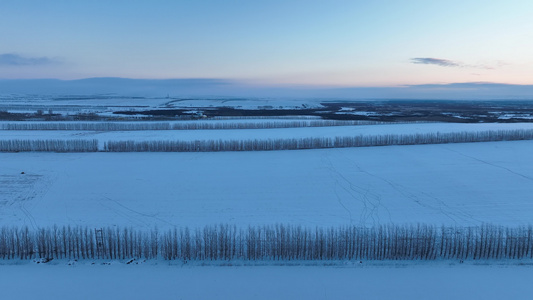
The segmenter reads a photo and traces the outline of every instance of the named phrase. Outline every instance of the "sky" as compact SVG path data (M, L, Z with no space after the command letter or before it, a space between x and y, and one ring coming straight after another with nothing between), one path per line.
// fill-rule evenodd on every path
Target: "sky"
M431 1L405 0L348 1L278 0L265 1L207 0L102 1L22 0L1 0L0 8L0 79L20 79L51 78L67 80L97 77L116 77L144 79L203 78L234 80L256 85L341 87L384 87L408 85L483 82L526 85L533 84L533 23L531 19L533 0L486 1L464 0Z

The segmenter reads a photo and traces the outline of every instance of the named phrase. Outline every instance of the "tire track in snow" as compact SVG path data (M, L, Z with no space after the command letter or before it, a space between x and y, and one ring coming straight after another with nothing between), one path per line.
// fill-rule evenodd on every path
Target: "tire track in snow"
M51 184L51 181L46 179L43 175L30 174L26 173L27 174L7 175L2 175L0 178L0 187L1 201L3 205L11 207L16 210L18 209L22 214L22 217L18 219L30 225L33 229L37 229L37 223L32 213L32 206L35 206L36 202L30 200L39 200L48 190ZM15 216L17 215L15 211Z
M330 158L326 155L323 156L323 161L327 169L332 173L332 177L335 181L335 187L339 186L341 188L353 199L362 203L363 207L360 216L359 224L364 227L368 219L371 219L373 225L380 224L379 209L381 205L381 199L379 195L369 192L371 191L355 184L347 178L335 168ZM335 191L339 204L349 213L350 220L353 221L352 213L342 201L341 197L338 194L336 188Z
M342 174L338 173L346 182L350 184L350 188L355 192L359 193L362 198L373 207L370 210L369 214L372 218L372 219L376 218L379 224L381 222L379 212L380 206L386 212L390 223L392 221L392 217L390 212L388 208L382 203L380 194L371 192L370 189L361 187L353 184L344 176ZM334 150L346 160L350 162L357 170L357 172L372 176L374 175L364 170L354 161L348 157L343 153L337 149ZM354 187L361 190L362 191L355 191ZM376 225L375 219L373 225Z
M144 227L150 227L150 224L142 219L142 217L147 218L151 218L171 226L176 227L176 225L169 222L156 216L156 214L152 215L146 214L132 209L124 205L118 201L112 199L106 196L102 196L106 199L118 205L122 209L114 209L108 206L106 206L101 203L101 205L109 209L115 213L127 219L131 222L135 222L144 224ZM137 217L140 216L141 218Z
M482 163L491 166L505 170L513 174L521 177L530 181L533 181L533 178L523 174L519 173L508 168L504 166L502 166L483 160L463 153L456 150L454 150L444 146L442 146L442 148L460 155Z
M388 184L392 188L403 196L414 201L416 204L428 209L437 211L451 220L455 223L457 223L457 219L464 221L473 221L477 223L482 222L475 218L470 214L464 212L460 210L452 208L448 205L442 200L436 197L426 194L428 193L420 192L436 202L437 206L428 203L415 194L411 192L405 187L401 184L395 183L385 178L369 172L363 169L354 161L348 157L341 151L336 151L345 158L345 159L349 161L361 172L378 179ZM387 208L383 206L389 214L390 219L390 213Z
M350 224L353 224L353 219L351 211L343 204L341 198L337 192L337 188L338 182L336 182L334 190L335 194L340 205L348 212L350 221Z

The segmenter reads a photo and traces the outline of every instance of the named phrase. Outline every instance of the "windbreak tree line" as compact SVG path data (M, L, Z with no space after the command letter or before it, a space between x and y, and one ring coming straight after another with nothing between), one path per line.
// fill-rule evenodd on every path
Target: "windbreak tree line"
M190 229L186 227L163 231L153 230L145 231L128 228L118 228L58 227L44 228L32 230L28 228L4 227L0 229L0 259L128 259L132 258L209 261L236 260L268 261L289 260L426 260L449 259L470 260L533 259L533 226L508 227L485 225L474 227L441 227L423 224L403 226L388 225L369 227L344 226L325 228L320 227L314 228L279 224L242 228L225 224Z
M529 140L533 139L533 130L517 129L519 130L495 130L472 132L433 133L399 134L366 135L339 137L282 138L278 139L221 140L206 140L184 141L169 140L149 141L109 141L104 144L104 151L113 152L206 152L229 151L258 151L312 149L333 148L402 145L436 144L451 143L481 142L498 141Z
M276 139L212 140L195 140L191 141L169 140L139 141L132 140L120 141L105 141L102 149L98 149L98 140L81 140L76 139L58 140L0 140L0 152L38 151L61 152L94 152L98 151L113 152L207 152L230 151L259 151L313 149L399 145L410 145L456 143L500 141L533 140L533 129L519 129L515 130L495 130L472 132L430 133L402 134L364 135L339 137L282 138Z
M66 140L0 140L0 151L5 152L17 152L22 151L26 152L31 151L56 152L94 152L98 151L98 140L95 139L91 140L77 140L79 139Z
M181 130L236 129L258 129L281 128L319 127L366 125L390 124L390 122L347 120L293 120L291 121L275 121L270 122L266 121L256 122L200 122L196 121L170 122L31 122L9 123L0 123L0 130L60 130L83 131L129 131L152 130ZM412 123L421 123L412 121L414 122L396 122L393 124Z

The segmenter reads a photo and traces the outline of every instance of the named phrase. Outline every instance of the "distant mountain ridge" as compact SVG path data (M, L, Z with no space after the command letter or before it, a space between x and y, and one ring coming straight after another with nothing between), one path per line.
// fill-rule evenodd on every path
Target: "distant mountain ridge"
M357 87L335 88L304 86L266 86L252 85L235 80L208 78L162 79L137 79L110 77L98 77L74 80L44 79L0 79L0 94L34 94L57 95L79 95L112 94L123 96L174 97L252 97L297 98L354 99L422 99L473 100L499 100L503 99L522 100L533 100L533 85L519 85L477 82L467 83L408 85L397 87Z

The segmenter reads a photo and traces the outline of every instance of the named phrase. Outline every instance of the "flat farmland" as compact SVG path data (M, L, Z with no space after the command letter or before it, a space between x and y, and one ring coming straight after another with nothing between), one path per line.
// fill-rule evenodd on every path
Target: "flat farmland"
M366 263L362 265L334 266L243 266L237 267L172 265L158 264L128 265L115 263L111 265L92 265L76 264L72 266L52 263L41 265L3 265L0 274L0 286L4 297L22 299L71 299L74 294L76 299L257 299L367 299L371 300L392 299L427 299L436 300L459 299L507 299L526 300L531 298L530 282L533 278L531 265L502 264L488 265L437 263L422 264L403 262Z
M281 223L308 226L403 224L419 223L472 226L488 223L513 226L530 224L533 213L533 157L531 153L533 141L379 147L286 151L195 153L57 153L35 152L0 154L0 225L39 227L58 225L79 225L92 227L123 226L138 228L171 228L175 226L202 226L210 224L226 223L241 226Z
M51 130L1 130L0 140L32 140L51 139L55 140L98 139L101 149L105 141L125 141L129 140L140 141L179 140L183 141L206 140L255 140L305 138L330 138L352 136L392 135L411 134L475 132L507 130L533 130L533 123L480 123L476 124L448 123L416 123L414 124L394 124L372 125L313 127L289 128L259 129L198 130L144 130L122 131L101 131ZM249 122L253 124L261 121Z

